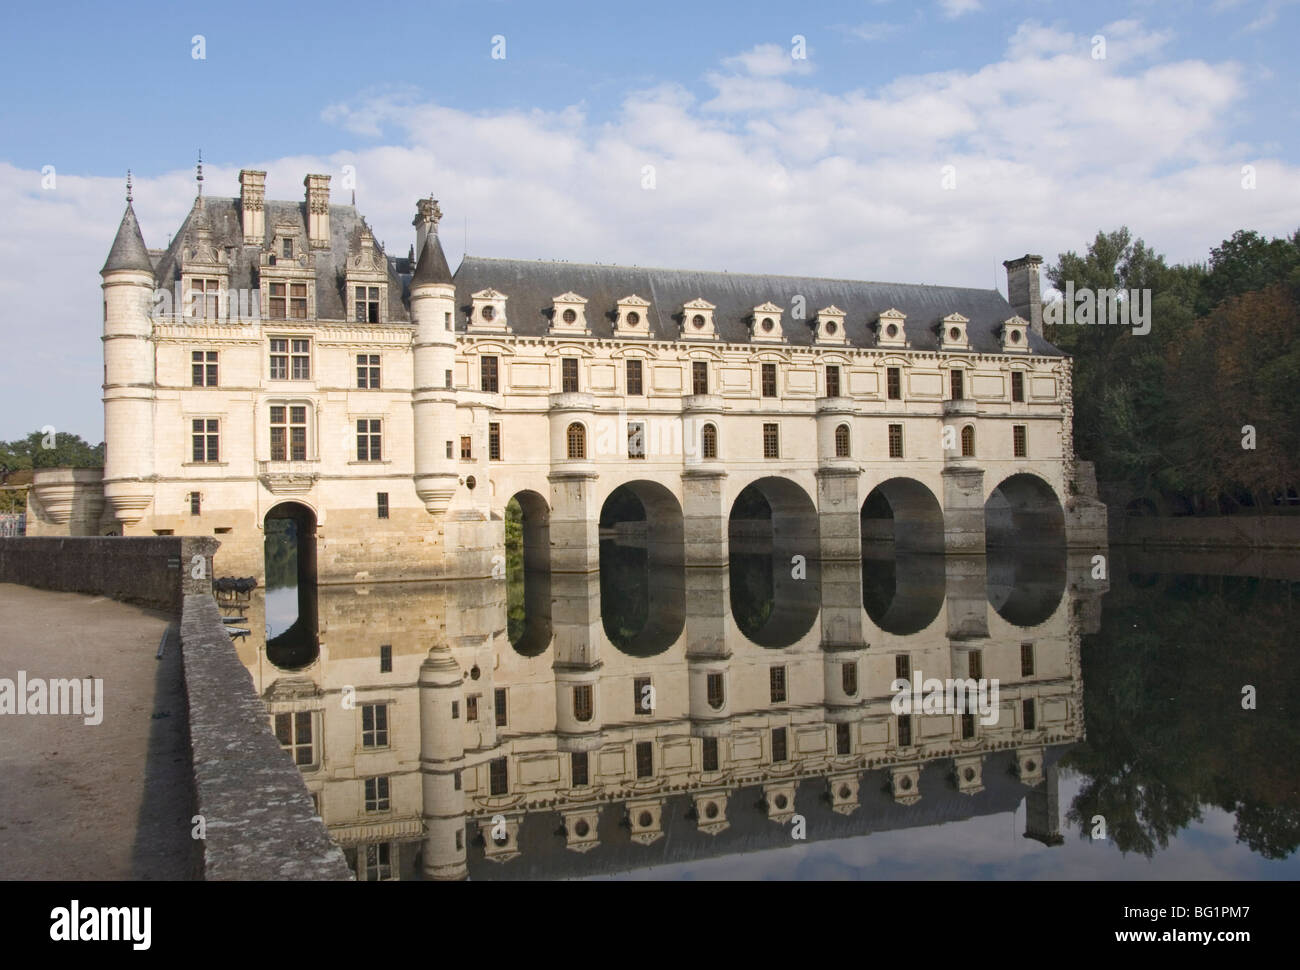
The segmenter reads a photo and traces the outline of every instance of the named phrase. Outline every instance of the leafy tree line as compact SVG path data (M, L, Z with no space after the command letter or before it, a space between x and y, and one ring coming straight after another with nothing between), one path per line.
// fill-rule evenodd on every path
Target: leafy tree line
M1064 252L1045 274L1059 292L1071 281L1074 288L1151 290L1151 332L1138 336L1130 327L1062 325L1045 327L1047 338L1074 357L1075 447L1081 457L1095 462L1103 493L1111 500L1144 497L1171 511L1228 512L1244 506L1267 510L1300 487L1300 423L1293 408L1300 383L1300 230L1288 238L1267 239L1253 231L1239 231L1211 251L1207 264L1171 265L1125 228L1099 233L1084 253Z
M104 460L104 443L92 446L77 435L68 433L46 433L42 431L33 431L24 437L7 442L0 441L0 479L7 479L12 472L47 467L102 467ZM0 491L0 513L21 512L25 511L25 494L21 491Z

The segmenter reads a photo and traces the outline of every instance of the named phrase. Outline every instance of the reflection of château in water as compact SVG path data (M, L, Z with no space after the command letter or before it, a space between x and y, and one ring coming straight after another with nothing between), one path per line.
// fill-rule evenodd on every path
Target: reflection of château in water
M282 740L301 767L332 835L366 878L519 878L590 874L789 845L794 813L802 815L810 842L1014 810L1028 796L1027 836L1058 843L1054 766L1065 746L1084 734L1078 638L1098 618L1098 585L1072 582L1063 557L1028 565L998 557L900 557L892 569L823 562L798 582L752 580L741 597L731 585L753 565L714 570L649 565L640 548L605 543L601 575L531 573L518 645L507 638L506 582L324 586L319 593L320 655L297 672L275 666L259 643L240 647ZM894 714L890 682L911 675L996 678L1000 685L997 723L951 714ZM654 599L641 630L619 626L620 608L640 595ZM768 617L761 627L742 628L753 616Z

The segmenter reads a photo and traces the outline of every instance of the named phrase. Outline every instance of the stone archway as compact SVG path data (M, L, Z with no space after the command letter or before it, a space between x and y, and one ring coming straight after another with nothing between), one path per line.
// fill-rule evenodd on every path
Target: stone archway
M617 486L602 503L599 520L600 554L601 618L606 636L619 651L636 656L650 656L662 652L680 637L685 623L684 523L681 505L671 491L658 483L637 479Z
M891 543L895 554L942 554L944 550L944 514L939 500L929 488L915 479L901 477L889 479L876 485L864 500L860 514L860 523L864 555L873 550L886 551Z
M264 563L267 639L267 659L281 670L298 670L314 662L318 654L316 513L309 506L298 502L282 502L271 508L264 518Z
M520 490L506 503L504 514L507 597L507 633L509 641L518 653L525 656L539 656L549 647L552 637L550 565L550 509L545 499L534 490Z

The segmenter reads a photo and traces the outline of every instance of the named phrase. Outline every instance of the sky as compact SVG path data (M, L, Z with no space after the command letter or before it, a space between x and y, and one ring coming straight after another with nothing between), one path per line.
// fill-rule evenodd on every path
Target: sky
M133 170L135 208L149 247L164 248L194 202L196 161L202 151L207 195L236 196L240 168L265 169L269 198L300 200L307 172L332 174L334 202L350 201L352 172L358 207L391 253L403 255L414 240L415 200L432 192L445 212L440 233L453 269L464 254L1005 288L1003 259L1084 249L1096 232L1125 225L1173 262L1199 261L1238 228L1279 236L1300 229L1300 69L1293 54L1300 27L1300 0L1225 0L1071 4L1032 0L888 0L811 4L428 2L415 3L24 5L8 10L0 46L0 180L0 282L6 350L0 369L0 440L47 426L102 440L101 268L125 205L125 171Z

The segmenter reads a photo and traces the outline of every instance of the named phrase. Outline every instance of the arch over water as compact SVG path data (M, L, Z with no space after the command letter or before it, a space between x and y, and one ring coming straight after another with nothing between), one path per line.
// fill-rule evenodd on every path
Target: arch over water
M1030 627L1044 622L1055 612L1065 591L1066 575L1066 556L1063 507L1051 485L1035 474L1019 473L1004 480L993 489L985 503L985 516L989 602L1003 619L1017 626Z
M266 649L268 660L278 668L291 671L304 668L314 662L319 654L317 604L316 514L309 506L298 502L282 502L271 508L264 518L264 561L267 640Z
M750 484L736 496L729 515L729 580L732 615L742 634L760 647L787 647L805 636L816 622L820 609L819 533L816 507L810 496L797 484L785 478L765 477Z
M869 492L860 510L860 525L864 554L871 547L892 544L896 554L942 554L944 550L944 523L942 507L938 499L928 487L915 479L899 477L883 481Z
M681 507L673 493L658 483L639 480L622 484L613 490L602 505L600 516L600 577L602 626L611 643L622 652L639 657L653 656L664 651L681 636L685 622L684 523Z
M515 494L505 506L504 520L507 592L507 632L509 641L519 654L531 657L544 653L552 639L549 529L550 509L545 499L536 491L524 490Z
M985 503L986 547L1064 544L1064 511L1060 500L1049 483L1037 476L1029 473L1018 473L1002 481L993 489Z

